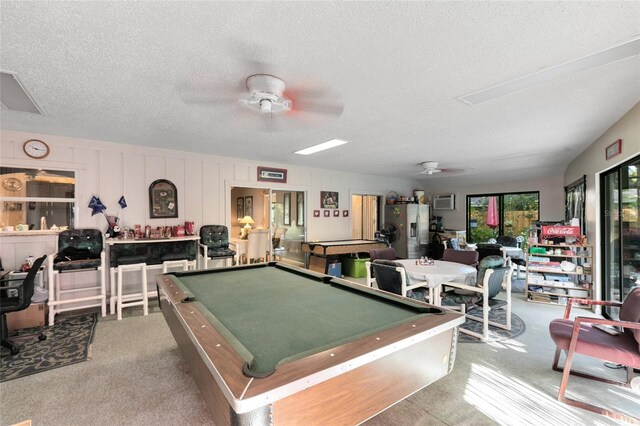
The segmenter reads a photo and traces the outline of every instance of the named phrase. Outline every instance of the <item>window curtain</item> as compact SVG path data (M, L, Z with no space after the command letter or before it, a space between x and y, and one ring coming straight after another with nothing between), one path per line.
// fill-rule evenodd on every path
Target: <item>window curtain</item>
M567 223L576 217L580 222L581 234L586 234L585 209L586 179L586 175L576 181L565 187L565 220Z

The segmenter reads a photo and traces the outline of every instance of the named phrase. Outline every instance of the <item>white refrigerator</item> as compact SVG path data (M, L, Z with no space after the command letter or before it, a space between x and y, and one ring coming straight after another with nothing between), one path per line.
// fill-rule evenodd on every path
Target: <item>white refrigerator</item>
M425 204L385 204L384 229L390 237L389 242L396 252L398 258L416 259L427 255L429 239L429 205Z

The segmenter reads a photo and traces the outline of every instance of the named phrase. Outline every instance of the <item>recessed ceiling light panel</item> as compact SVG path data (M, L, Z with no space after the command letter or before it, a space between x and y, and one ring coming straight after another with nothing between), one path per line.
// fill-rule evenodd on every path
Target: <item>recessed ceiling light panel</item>
M329 149L348 143L347 141L336 139L332 139L332 140L307 148L294 152L297 154L304 155L308 155L316 153L325 150Z
M17 75L7 72L2 71L0 74L0 101L5 108L12 111L16 111L25 112L43 115L42 111L37 105L33 99L26 90Z

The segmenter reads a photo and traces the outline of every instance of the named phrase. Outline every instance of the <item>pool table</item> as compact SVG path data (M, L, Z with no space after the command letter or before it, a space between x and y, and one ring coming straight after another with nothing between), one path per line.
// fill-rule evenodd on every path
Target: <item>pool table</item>
M333 241L325 241L303 242L300 249L306 254L305 259L305 266L309 269L317 272L328 273L328 259L339 255L352 254L363 252L368 252L372 249L382 249L388 247L385 243L374 240L337 240Z
M449 373L454 365L458 326L465 321L461 314L308 270L276 263L269 263L157 275L161 310L217 425L274 424L356 424L364 421Z

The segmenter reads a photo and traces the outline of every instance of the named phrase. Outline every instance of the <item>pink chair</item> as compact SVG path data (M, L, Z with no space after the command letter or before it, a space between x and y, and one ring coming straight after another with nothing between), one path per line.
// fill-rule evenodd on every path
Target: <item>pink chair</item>
M635 288L629 294L623 303L616 302L596 301L581 299L569 299L565 312L564 318L552 321L549 326L550 335L557 347L552 368L563 373L558 395L558 400L599 414L636 424L640 424L640 418L631 417L624 414L565 397L565 392L567 387L570 374L604 382L629 387L633 376L633 368L640 368L640 288ZM625 382L611 380L576 371L571 371L571 365L573 358L576 353L627 366L627 377ZM572 303L620 307L619 314L620 320L616 321L601 318L577 317L573 321L569 319ZM598 324L621 327L624 331L617 335L611 335L595 327ZM566 351L566 360L564 368L557 367L561 351Z

